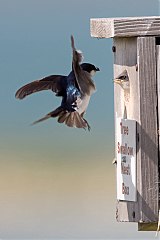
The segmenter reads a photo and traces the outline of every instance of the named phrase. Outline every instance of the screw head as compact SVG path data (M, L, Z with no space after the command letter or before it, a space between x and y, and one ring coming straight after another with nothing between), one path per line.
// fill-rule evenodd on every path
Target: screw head
M112 46L112 52L116 52L116 46Z
M132 216L134 219L135 217L135 211L133 211Z

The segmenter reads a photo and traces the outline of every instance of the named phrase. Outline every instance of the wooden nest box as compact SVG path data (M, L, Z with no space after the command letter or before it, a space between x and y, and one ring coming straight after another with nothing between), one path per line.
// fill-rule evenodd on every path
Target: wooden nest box
M160 197L160 141L160 65L160 17L130 17L128 18L113 18L91 19L90 23L91 29L91 36L98 38L113 38L114 70L114 99L116 138L115 148L117 163L117 206L116 213L117 221L122 222L138 222L138 230L156 230L159 219Z

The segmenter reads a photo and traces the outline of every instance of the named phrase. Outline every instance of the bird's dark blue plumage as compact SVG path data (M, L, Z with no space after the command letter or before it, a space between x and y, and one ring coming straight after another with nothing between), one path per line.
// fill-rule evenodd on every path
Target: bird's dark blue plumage
M66 108L66 110L71 111L75 111L76 105L76 100L81 97L81 94L75 83L76 82L75 80L75 76L73 71L67 76L66 80L67 84L66 87L66 91L64 93L62 100L61 106Z

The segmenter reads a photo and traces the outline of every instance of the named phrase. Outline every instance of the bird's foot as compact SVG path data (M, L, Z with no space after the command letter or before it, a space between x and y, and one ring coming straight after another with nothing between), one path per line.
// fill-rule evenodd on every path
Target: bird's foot
M84 121L87 125L88 131L92 130L91 129L91 128L86 119L83 118Z

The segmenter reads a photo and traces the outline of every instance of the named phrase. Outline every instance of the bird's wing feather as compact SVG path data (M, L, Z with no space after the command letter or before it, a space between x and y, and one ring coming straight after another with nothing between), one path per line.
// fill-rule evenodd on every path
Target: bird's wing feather
M22 99L31 94L37 92L44 90L52 90L52 91L57 93L57 95L60 95L61 91L62 93L65 86L66 76L56 75L52 75L47 77L46 77L40 80L37 80L30 83L22 87L16 92L15 97L19 99Z
M80 91L84 94L91 95L92 92L95 91L95 86L93 82L89 73L83 70L80 64L82 62L83 58L82 52L76 50L74 43L74 39L72 35L71 37L71 45L73 53L72 66L75 75L76 81Z

